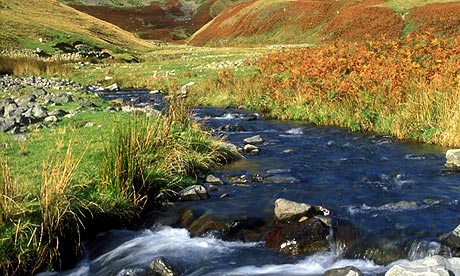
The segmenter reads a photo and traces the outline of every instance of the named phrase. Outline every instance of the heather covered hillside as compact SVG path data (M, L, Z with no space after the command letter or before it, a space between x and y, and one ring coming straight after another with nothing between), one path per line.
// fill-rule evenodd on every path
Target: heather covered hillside
M166 41L172 41L185 40L192 34L223 11L232 5L241 2L245 0L136 0L67 0L62 2L88 14L121 27L126 30L134 33L141 38Z
M340 40L353 41L360 41L371 38L379 38L383 37L392 39L401 37L409 33L422 33L428 31L450 36L458 34L460 22L460 3L451 1L412 1L408 2L396 1L374 0L355 1L351 0L340 1L278 0L254 0L229 8L192 36L189 44L199 46L208 45L212 46L308 43L317 44L326 41L336 41Z

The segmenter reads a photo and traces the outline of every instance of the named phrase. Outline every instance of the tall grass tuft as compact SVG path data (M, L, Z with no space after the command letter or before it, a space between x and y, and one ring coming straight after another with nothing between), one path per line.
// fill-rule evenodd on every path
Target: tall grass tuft
M199 174L207 171L216 166L239 156L233 148L224 146L224 142L218 140L202 130L198 124L190 119L190 110L184 103L182 99L171 98L169 107L164 114L158 114L148 117L144 115L137 115L130 118L128 122L119 123L114 129L112 139L106 148L105 157L102 168L102 191L114 196L118 199L130 202L135 209L142 209L148 196L153 197L160 192L173 193L179 187L196 180Z
M14 181L12 177L10 168L7 161L6 156L0 155L0 187L1 191L0 206L0 225L5 223L17 215L23 213L20 205L18 202L18 197L20 197L18 187Z
M80 231L82 224L83 210L87 205L78 197L78 193L81 186L73 183L72 181L75 175L77 168L82 160L84 152L79 158L74 157L69 143L64 156L50 161L44 161L42 172L42 184L40 194L40 203L41 225L43 232L43 243L42 252L48 256L43 256L44 260L60 262L60 253L63 237L68 236L75 238L72 245L74 250L78 249L80 242Z

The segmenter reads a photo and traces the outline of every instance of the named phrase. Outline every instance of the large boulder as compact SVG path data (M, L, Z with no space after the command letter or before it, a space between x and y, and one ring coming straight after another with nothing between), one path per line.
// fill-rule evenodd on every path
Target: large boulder
M268 225L267 221L261 218L247 217L236 219L226 224L226 228L223 233L222 239L226 240L233 241L237 240L247 242L253 242L260 241L268 229Z
M293 255L302 254L311 254L323 250L329 250L329 244L328 237L330 232L328 227L323 224L318 218L311 218L299 223L280 222L271 228L267 234L265 240L267 247L274 249L280 252Z
M275 216L278 220L283 221L295 221L303 217L307 217L308 218L319 215L324 216L329 216L331 213L331 211L321 206L315 206L304 203L300 203L293 201L281 198L280 198L275 201L275 206L274 210Z
M210 216L206 214L205 214L200 217L191 223L187 228L187 229L191 234L193 236L202 236L210 232L221 232L225 229L226 225L225 223Z
M460 149L451 149L446 151L446 160L445 167L449 170L451 170L460 171Z
M275 201L275 205L274 209L275 217L279 220L290 220L302 217L303 216L312 216L314 211L313 206L305 203L300 203L293 201L281 198L280 198Z
M389 230L376 233L370 233L351 244L349 248L345 251L344 256L351 259L368 259L379 265L387 265L398 260L408 258L408 250L414 239L402 231L394 230L389 229Z
M334 219L331 226L333 230L333 238L335 250L341 254L345 252L353 243L364 236L364 231L356 226L351 222L347 220L339 219Z
M386 272L385 276L443 276L460 275L460 258L445 258L437 255L432 257L427 257L423 259L414 261L408 263L395 265Z

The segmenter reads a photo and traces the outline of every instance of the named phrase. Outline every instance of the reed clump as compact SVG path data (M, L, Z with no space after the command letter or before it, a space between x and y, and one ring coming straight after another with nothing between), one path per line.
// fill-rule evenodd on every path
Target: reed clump
M460 54L459 38L442 39L428 33L420 36L407 36L399 40L382 39L378 41L356 42L347 42L308 48L282 51L268 54L259 59L257 65L258 72L253 76L246 79L235 78L226 81L229 85L215 95L223 76L218 76L203 83L194 90L194 103L216 104L213 99L218 99L217 104L223 103L255 109L263 112L265 116L282 119L304 120L319 124L341 126L357 131L370 131L394 135L399 138L448 146L460 146L458 131L460 124L458 117L458 95L460 80Z
M121 196L124 201L131 202L131 206L137 210L142 209L149 195L160 192L172 193L185 183L196 182L199 175L207 172L216 165L220 165L239 157L237 151L231 147L226 147L226 143L212 136L203 130L198 123L191 120L190 111L184 104L183 100L176 98L172 98L165 115L159 113L151 116L141 114L133 116L128 123L116 124L111 140L106 149L102 171L102 191L112 195Z

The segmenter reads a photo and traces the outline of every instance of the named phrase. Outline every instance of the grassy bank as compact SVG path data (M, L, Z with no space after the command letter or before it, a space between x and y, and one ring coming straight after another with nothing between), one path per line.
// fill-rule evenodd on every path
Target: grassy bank
M268 51L268 48L204 48L172 45L162 47L162 48L141 56L141 63L128 63L91 64L84 66L80 66L73 70L73 78L78 82L84 84L94 84L99 83L103 85L109 85L116 82L122 87L130 87L156 89L160 89L166 91L171 91L180 86L190 82L194 82L199 83L215 75L220 71L224 69L228 69L233 71L238 75L244 75L251 74L256 67L250 66L251 62L255 62L258 56ZM106 75L111 79L107 80Z
M460 51L458 39L440 39L428 34L424 36L408 37L401 40L381 40L372 42L335 44L318 47L281 51L268 54L259 59L257 66L257 74L242 78L228 71L205 81L195 88L191 99L192 103L231 106L243 106L247 108L261 111L265 116L282 119L303 120L323 125L332 125L345 127L355 131L369 131L393 135L399 138L454 147L460 146L460 92L459 88L460 76Z
M151 116L116 113L82 113L73 118L64 120L59 127L30 133L27 141L12 141L10 135L0 134L0 246L0 271L5 275L29 275L45 269L53 269L65 265L69 258L78 255L80 238L97 231L134 223L146 204L151 204L159 193L172 194L179 188L196 182L199 175L207 172L213 167L236 157L237 153L223 142L212 137L201 129L197 123L190 120L188 111L178 100L164 116L160 114Z

